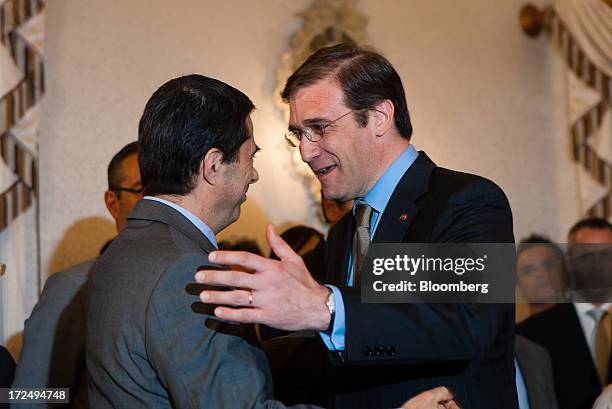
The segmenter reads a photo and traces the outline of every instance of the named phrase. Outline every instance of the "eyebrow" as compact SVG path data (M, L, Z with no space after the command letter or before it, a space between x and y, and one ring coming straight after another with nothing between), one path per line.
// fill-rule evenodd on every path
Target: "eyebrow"
M325 118L308 118L310 119L305 119L303 122L305 126L306 127L314 125L318 125L326 123L333 122L329 119ZM288 128L289 131L299 131L302 129L301 128L294 124L290 124Z
M307 126L315 125L328 122L331 122L331 120L326 118L311 118L303 121L304 125Z

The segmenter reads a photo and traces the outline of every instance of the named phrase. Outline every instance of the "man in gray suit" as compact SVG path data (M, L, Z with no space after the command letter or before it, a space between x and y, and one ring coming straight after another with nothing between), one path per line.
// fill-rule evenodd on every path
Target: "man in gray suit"
M97 408L283 408L283 404L272 399L272 387L268 364L262 350L250 343L256 342L250 328L216 320L210 308L199 302L200 285L193 283L194 274L200 267L221 268L208 262L208 254L217 248L215 235L237 219L249 185L259 180L252 160L258 149L254 139L250 114L254 107L246 95L223 82L197 75L191 75L171 80L158 89L148 101L139 125L140 168L145 196L128 218L128 225L93 267L88 312L86 350L90 384L90 406ZM447 389L439 388L414 398L407 409L456 408Z
M519 403L521 409L557 409L558 407L555 391L551 360L545 348L533 342L522 336L517 334L515 337L515 348L517 368L517 387L519 387L519 378L523 382L526 402L521 401L522 394L519 392Z
M12 387L20 388L69 387L72 408L88 408L87 395L87 374L85 366L85 293L84 286L95 258L49 276L39 300L25 324L23 335L23 345ZM113 157L108 166L108 188L104 196L106 206L114 220L118 231L121 231L127 222L127 217L138 200L142 199L140 174L138 164L138 146L136 141L125 146Z
M156 91L147 103L139 125L140 167L145 197L129 216L127 226L93 267L89 305L86 348L88 370L90 374L90 399L92 407L141 408L162 407L201 408L281 407L280 403L271 401L272 391L266 358L262 351L246 342L251 340L248 329L216 321L198 303L197 290L190 285L198 266L208 265L207 254L217 248L215 235L238 218L249 185L257 181L258 175L253 165L253 158L257 150L249 117L254 105L243 93L219 81L195 74L169 81Z

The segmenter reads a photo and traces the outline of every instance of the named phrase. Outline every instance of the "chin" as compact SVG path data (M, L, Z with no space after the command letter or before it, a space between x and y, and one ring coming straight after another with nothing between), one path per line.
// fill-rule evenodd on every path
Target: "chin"
M328 199L344 202L345 201L352 200L353 198L346 192L330 189L332 188L327 188L323 187L323 195Z

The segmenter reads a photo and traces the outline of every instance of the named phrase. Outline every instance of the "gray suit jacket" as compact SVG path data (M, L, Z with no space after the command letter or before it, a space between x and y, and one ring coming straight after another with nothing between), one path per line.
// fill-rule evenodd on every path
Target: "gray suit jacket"
M127 228L123 230L93 268L89 303L86 346L88 370L90 374L90 403L95 408L266 408L283 408L284 404L272 400L272 385L268 364L262 351L246 341L242 326L221 323L211 317L211 308L199 303L198 295L202 288L194 283L194 275L199 266L209 266L207 254L215 248L190 221L169 206L145 199L139 202L128 219Z
M39 300L25 324L23 335L23 345L12 388L70 387L71 408L88 408L87 389L87 374L85 366L85 324L86 318L84 294L84 285L95 260L89 260L61 272L55 273L48 278ZM57 407L63 405L19 404L19 408L36 407Z
M528 398L530 409L557 409L558 405L555 392L551 360L545 348L517 334L515 338L515 351L519 366L522 372L527 391Z

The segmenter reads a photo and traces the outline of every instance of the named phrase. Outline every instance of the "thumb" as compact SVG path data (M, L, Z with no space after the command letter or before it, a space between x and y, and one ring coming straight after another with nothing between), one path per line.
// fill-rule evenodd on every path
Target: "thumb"
M430 391L432 395L432 401L436 403L439 403L449 401L453 399L453 395L451 391L446 387L442 386L434 388Z
M284 260L294 258L298 255L293 250L276 232L272 224L268 224L267 229L267 240L270 246L274 253L278 256L280 260Z

